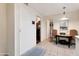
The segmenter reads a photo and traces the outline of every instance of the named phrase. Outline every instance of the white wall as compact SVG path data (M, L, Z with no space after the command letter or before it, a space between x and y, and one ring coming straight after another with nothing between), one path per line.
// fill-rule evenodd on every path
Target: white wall
M32 21L35 21L37 16L39 16L41 18L41 27L43 27L41 29L42 38L41 38L42 40L41 41L43 41L43 39L45 39L46 36L46 31L45 31L46 30L45 24L47 23L43 20L42 15L39 13L36 10L30 7L25 5L25 4L15 4L15 14L16 15L15 18L17 20L19 19L20 22L20 25L19 26L17 26L17 24L19 24L19 23L17 23L18 21L15 22L16 25L15 25L15 28L17 28L15 31L15 32L18 32L16 34L19 33L15 38L17 37L17 38L19 38L17 39L17 42L15 41L16 42L16 45L15 45L17 49L16 49L16 53L19 48L18 46L19 46L19 42L18 41L20 40L20 55L24 53L36 45L36 24L32 24ZM43 37L43 33L45 36ZM19 27L17 28L17 27ZM21 31L19 32L19 31ZM18 40L18 39L20 39ZM19 29L18 28L19 28ZM17 30L18 29L18 30ZM20 35L19 35L20 34ZM16 40L16 39L15 39ZM18 43L17 42L18 42ZM17 45L17 46L16 46ZM18 47L18 48L17 47Z
M45 38L46 40L46 20L43 19L43 16L34 9L25 5L26 4L7 4L7 9L6 7L7 11L6 9L7 13L7 32L8 42L7 40L8 46L7 45L8 50L9 51L7 51L9 55L20 55L24 53L36 45L36 24L32 24L32 21L35 21L37 16L39 16L41 19L41 40L42 42Z
M21 11L20 6L19 4L14 4L15 8L14 6L15 10L15 55L20 55L20 21L21 17L20 14L21 16L20 12L21 13L20 9Z
M69 18L69 30L72 29L76 29L78 32L79 34L79 25L78 27L79 23L79 11L73 11L75 12L67 13L67 17ZM64 16L60 14L58 15L52 16L53 21L54 25L54 29L58 29L58 33L59 31L59 26L60 18L62 18Z
M33 12L30 8L29 10L29 7L25 6L27 5L21 4L20 7L21 10L19 11L21 12L20 15L20 28L21 32L20 33L20 55L24 53L36 45L36 39L35 35L36 37L35 33L36 33L35 29L35 25L32 24L32 20L35 20L35 16L36 18L34 11Z
M0 55L4 55L8 53L7 50L7 25L6 12L6 4L0 4Z
M47 40L50 36L50 27L49 24L50 26L50 21L51 20L47 19Z
M31 23L33 22L31 21L35 21L37 16L39 16L41 19L41 40L42 42L45 38L46 40L46 21L40 13L39 13L34 9L23 4L14 4L10 3L12 4L0 4L0 28L1 26L0 31L0 55L3 55L9 53L7 54L12 56L13 55L17 55L25 53L27 51L36 45L36 25Z
M14 24L15 19L14 14L14 4L7 4L7 22L8 28L7 26L8 33L7 31L8 38L8 42L7 40L8 44L8 48L7 46L8 50L8 54L12 56L13 55L15 55L15 45L14 47L15 43L14 40L15 42L15 38L14 34L15 34L14 28L15 22Z
M76 29L78 32L79 35L79 10L75 12L69 14L68 16L70 19L69 25L69 29Z
M46 37L47 35L47 21L46 23L47 20L44 16L41 20L41 41L45 41L44 40L48 38Z
M16 4L7 4L7 23L8 37L8 42L7 40L8 44L8 55L12 56L15 55L19 55L20 53L20 45L19 42L20 44L19 33L19 28L20 24L19 26L20 16L20 11L19 6L16 6Z

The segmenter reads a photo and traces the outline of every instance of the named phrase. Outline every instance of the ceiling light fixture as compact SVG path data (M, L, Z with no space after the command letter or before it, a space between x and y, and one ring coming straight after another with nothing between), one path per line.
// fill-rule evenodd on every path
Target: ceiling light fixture
M63 14L63 18L62 16L61 20L66 20L70 19L66 17L66 7L64 5L63 9L64 11Z

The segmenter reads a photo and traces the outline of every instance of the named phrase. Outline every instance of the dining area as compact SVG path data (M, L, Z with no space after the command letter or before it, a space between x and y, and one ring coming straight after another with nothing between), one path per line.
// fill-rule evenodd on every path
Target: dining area
M70 30L69 34L63 33L58 34L56 29L53 29L52 34L52 39L55 39L55 43L58 44L67 45L69 49L70 47L70 46L74 45L74 47L76 43L75 42L75 36L79 35L78 34L77 30L73 29Z
M57 46L59 44L68 46L69 49L71 46L74 46L75 49L76 42L76 38L75 37L79 35L78 30L79 29L75 27L77 26L73 27L72 23L73 24L71 19L66 17L65 14L63 14L65 17L59 18L55 19L57 18L53 18L53 20L50 20L50 40L49 41L51 42L55 42Z
M50 32L49 38L50 36L49 42L55 44L56 47L59 47L57 48L58 50L56 51L58 51L59 53L60 55L60 52L61 51L66 50L64 49L69 49L67 51L68 54L66 55L70 54L74 54L73 55L79 56L79 28L78 24L79 24L77 20L76 20L74 16L74 19L72 15L74 14L70 15L66 14L68 15L62 14L66 17L60 17L63 15L58 15L53 17L53 19L52 17L49 24L51 25L49 26L50 28L49 34ZM73 50L73 53L71 53L71 50ZM64 52L63 54L63 51L62 54L62 55L65 53L67 52ZM62 48L60 50L59 52L59 48ZM71 17L70 18L70 16L71 16ZM67 48L64 48L65 47ZM68 51L69 51L69 52L68 53Z
M62 22L64 24L58 25L59 27L58 28L55 27L56 24L52 22L52 25L50 26L50 38L49 41L50 43L54 43L56 47L57 46L58 48L57 48L58 50L57 51L59 50L60 47L62 49L62 52L64 49L68 49L67 53L69 51L70 52L69 50L73 50L73 53L72 53L73 55L79 56L79 32L78 32L78 29L76 27L70 29L70 28L67 22L64 22L64 20L62 20ZM65 51L63 54L66 53ZM66 48L64 48L65 46ZM71 53L68 53L71 54ZM65 20L66 21L66 20ZM61 22L60 23L61 23ZM64 23L63 22L64 22ZM61 50L60 50L61 51ZM60 53L59 53L60 54Z

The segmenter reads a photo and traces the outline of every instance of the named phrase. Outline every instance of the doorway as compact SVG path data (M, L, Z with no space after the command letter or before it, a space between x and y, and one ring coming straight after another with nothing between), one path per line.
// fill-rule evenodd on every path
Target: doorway
M36 44L40 43L41 41L41 23L40 18L37 18L38 21L36 23Z

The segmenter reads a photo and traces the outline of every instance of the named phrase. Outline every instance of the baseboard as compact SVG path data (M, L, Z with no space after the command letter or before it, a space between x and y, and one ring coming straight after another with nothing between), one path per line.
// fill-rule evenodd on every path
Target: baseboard
M8 53L0 53L0 56L8 56Z

